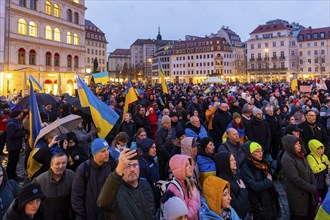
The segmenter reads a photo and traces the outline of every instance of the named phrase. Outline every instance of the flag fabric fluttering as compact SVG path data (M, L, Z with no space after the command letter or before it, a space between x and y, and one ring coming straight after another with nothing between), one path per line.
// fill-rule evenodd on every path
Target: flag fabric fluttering
M34 92L36 86L40 85L33 77L32 75L29 76L30 88L30 94L29 98L30 103L29 116L29 126L30 130L29 143L30 147L33 148L29 156L27 166L27 172L29 177L31 178L33 174L41 168L42 164L39 163L33 159L33 155L39 150L39 147L34 147L35 141L41 129L41 119L37 102L36 96Z
M294 73L293 79L291 83L291 87L292 91L294 91L298 90L298 82L296 73Z
M125 95L126 95L125 100L123 112L123 121L125 117L125 116L128 111L129 105L133 103L138 100L138 98L136 92L136 91L132 85L131 81L128 77L128 82Z
M119 118L119 115L112 109L104 103L97 97L95 96L78 74L76 74L77 87L80 101L82 107L89 107L90 109L92 118L95 125L100 131L99 130L98 136L101 138L105 138L107 135L111 130L116 123Z
M37 90L42 91L42 87L36 79L31 75L30 74L29 79L30 84L31 84L33 85L29 88L33 87L34 90L39 89Z
M169 94L165 79L165 74L163 70L162 64L159 57L158 58L158 65L159 69L160 81L162 88L163 93L168 94Z
M99 73L94 73L92 74L94 79L94 81L96 84L101 83L101 84L104 83L108 82L109 80L108 72L103 72Z
M205 96L207 93L211 93L213 90L213 86L211 86L207 88L204 92Z

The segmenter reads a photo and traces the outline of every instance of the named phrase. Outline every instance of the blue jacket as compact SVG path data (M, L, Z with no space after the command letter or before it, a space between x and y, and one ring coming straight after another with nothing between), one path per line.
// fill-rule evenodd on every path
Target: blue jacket
M200 211L200 220L224 220L224 218L223 218L216 213L210 210L208 206L204 197L201 198L202 205ZM240 219L237 214L235 210L231 207L230 206L231 214L231 220L240 220Z
M204 126L201 125L199 133L197 133L189 127L189 123L186 129L185 128L185 133L187 137L193 137L201 140L202 138L207 137L208 137L206 129L205 130Z

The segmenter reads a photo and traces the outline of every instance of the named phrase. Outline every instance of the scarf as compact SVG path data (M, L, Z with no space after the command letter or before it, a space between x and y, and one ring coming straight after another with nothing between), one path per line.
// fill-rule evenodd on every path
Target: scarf
M304 154L301 152L297 152L297 154L303 161L305 159Z
M232 219L231 218L231 210L229 209L223 209L221 215L222 218L223 216L223 219L228 220Z
M267 176L269 172L270 174L270 168L264 163L258 161L251 158L248 158L248 159L252 164L254 166L258 169L262 170L263 172L264 170L265 175Z

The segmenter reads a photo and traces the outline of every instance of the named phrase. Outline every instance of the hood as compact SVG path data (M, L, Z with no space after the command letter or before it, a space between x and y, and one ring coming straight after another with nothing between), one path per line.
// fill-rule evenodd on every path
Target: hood
M304 153L305 153L305 149L304 148L303 143L300 138L297 137L292 135L286 135L282 137L282 142L284 150L292 154L297 155L297 153L295 151L294 147L295 143L299 140L300 143L302 148L301 152Z
M185 165L187 161L190 161L191 164L193 164L193 161L191 157L184 155L177 155L179 154L175 155L170 159L169 164L170 167L174 177L179 180L185 180L186 178L185 169Z
M322 147L324 153L324 145L319 141L315 139L313 139L308 142L308 146L310 150L312 155L316 157L320 157L319 156L317 149L317 148Z
M140 145L139 146L143 151L144 152L149 152L150 149L153 144L155 143L154 140L151 139L147 137L145 138L140 141Z
M233 174L230 168L230 156L231 154L229 152L225 151L220 153L215 156L216 176L217 175L221 173L232 175Z
M182 140L181 141L181 153L182 155L186 155L192 157L192 158L195 156L193 156L191 151L192 147L192 146L194 139L193 137L186 137Z
M214 212L221 216L221 202L224 189L225 189L226 186L230 192L230 184L226 181L218 177L214 176L208 176L204 182L203 187L203 191L208 207Z
M7 174L4 168L0 165L0 169L2 169L3 175L3 180L1 184L0 185L0 190L4 188L8 180Z

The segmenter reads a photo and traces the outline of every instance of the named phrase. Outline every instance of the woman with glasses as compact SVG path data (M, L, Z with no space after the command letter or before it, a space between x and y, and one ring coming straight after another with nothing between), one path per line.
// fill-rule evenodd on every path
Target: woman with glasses
M283 147L285 151L281 161L284 172L286 177L284 182L288 200L290 209L291 220L298 219L300 220L309 219L309 210L311 210L315 204L314 196L317 192L316 182L315 181L314 176L304 156L305 150L303 146L302 142L300 138L293 135L287 135L282 138Z
M280 213L279 209L276 205L278 201L270 172L270 167L264 162L263 157L263 151L262 146L255 142L247 142L241 146L245 154L245 158L240 167L242 178L245 184L248 191L248 195L249 201L251 207L254 220L274 220L280 218Z

